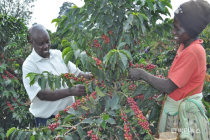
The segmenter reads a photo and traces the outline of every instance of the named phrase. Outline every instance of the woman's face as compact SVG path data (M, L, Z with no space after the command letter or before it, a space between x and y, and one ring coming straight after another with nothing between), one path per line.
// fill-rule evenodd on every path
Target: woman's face
M179 21L175 16L174 19L173 24L173 28L172 32L174 36L174 38L176 42L176 43L181 44L181 43L185 43L190 40L190 36L189 36L181 25Z

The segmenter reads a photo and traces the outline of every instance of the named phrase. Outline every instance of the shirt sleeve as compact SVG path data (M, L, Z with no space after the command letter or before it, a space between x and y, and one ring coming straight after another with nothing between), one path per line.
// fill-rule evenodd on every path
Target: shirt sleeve
M69 60L67 67L68 68L68 72L73 74L77 77L81 71L77 66L76 68L76 65L70 61ZM56 53L62 58L62 52L59 50L58 49Z
M168 78L169 78L180 88L184 87L188 82L192 76L193 74L196 70L198 66L198 63L196 57L193 53L189 53L187 54L178 61L177 62L172 71L170 71Z
M27 74L31 72L38 73L37 69L36 71L37 68L34 68L35 66L29 63L25 64L24 64L22 68L23 74L23 83L29 97L32 103L33 103L33 101L40 90L41 90L40 86L39 86L37 81L32 85L30 87L30 80L28 76L26 79Z

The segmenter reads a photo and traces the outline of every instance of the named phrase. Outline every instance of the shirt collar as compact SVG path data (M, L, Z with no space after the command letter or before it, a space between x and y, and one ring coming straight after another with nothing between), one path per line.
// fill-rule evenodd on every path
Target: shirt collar
M44 58L38 55L34 49L34 47L31 54L31 55L34 60L34 62L37 62L42 60L43 59L49 59L49 58ZM50 54L50 59L53 58L55 54L50 48L49 52Z
M192 45L193 44L202 44L203 42L203 40L202 39L198 39L194 41L186 48L186 49ZM177 52L177 56L178 55L182 52L184 48L184 44L181 44Z

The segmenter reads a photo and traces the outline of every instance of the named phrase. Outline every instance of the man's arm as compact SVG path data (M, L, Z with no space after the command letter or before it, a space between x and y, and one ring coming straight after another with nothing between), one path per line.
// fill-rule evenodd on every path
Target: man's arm
M141 78L151 85L155 88L159 90L164 92L169 93L173 92L174 90L178 88L178 87L174 82L169 79L164 79L156 77L148 73L142 69L138 68L133 68L135 69L130 69L129 74L129 78L136 80L140 80Z
M86 90L84 85L75 85L77 86L70 88L72 89L65 88L67 89L63 89L55 90L53 91L49 89L41 90L38 92L37 97L41 100L51 101L55 101L69 96L82 96L86 95Z

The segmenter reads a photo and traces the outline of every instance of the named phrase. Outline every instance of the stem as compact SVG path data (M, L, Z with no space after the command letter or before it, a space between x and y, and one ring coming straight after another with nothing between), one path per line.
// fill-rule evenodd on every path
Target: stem
M135 135L138 140L140 140L137 135L135 131L133 129L131 125L132 124L129 124Z
M115 136L117 140L119 140L116 134L113 136Z
M117 92L123 94L127 99L128 97L128 96L122 92Z

